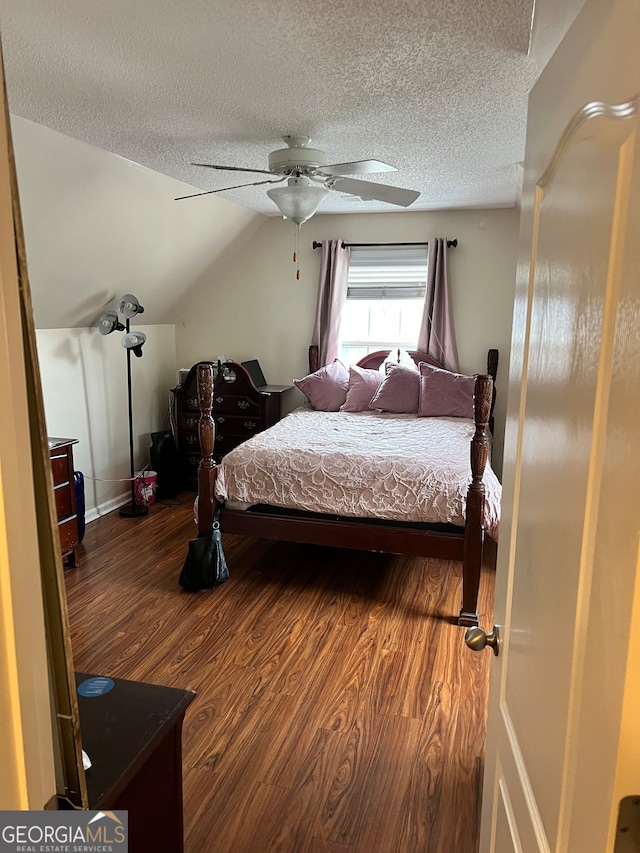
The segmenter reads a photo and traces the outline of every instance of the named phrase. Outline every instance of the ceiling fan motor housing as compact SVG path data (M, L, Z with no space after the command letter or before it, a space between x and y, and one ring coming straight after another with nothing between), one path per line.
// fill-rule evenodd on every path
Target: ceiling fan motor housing
M293 174L297 172L304 174L312 173L317 169L327 164L327 156L325 152L305 147L290 147L272 152L269 156L269 170L276 174Z

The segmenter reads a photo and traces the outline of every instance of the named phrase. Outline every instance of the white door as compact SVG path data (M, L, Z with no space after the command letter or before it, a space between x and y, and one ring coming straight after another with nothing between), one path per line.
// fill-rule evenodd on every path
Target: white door
M498 853L553 851L568 853L601 853L639 849L640 836L615 830L620 799L640 792L640 138L640 2L636 0L589 0L534 88L530 100L505 454L503 518L498 560L495 620L504 641L492 667L480 850ZM640 798L629 807L640 813Z

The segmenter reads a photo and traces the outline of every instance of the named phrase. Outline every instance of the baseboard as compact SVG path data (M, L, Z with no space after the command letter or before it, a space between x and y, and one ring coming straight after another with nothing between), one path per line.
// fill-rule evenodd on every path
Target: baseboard
M130 491L125 494L104 502L100 504L96 507L85 511L85 523L88 524L97 519L121 507L130 502L131 498Z

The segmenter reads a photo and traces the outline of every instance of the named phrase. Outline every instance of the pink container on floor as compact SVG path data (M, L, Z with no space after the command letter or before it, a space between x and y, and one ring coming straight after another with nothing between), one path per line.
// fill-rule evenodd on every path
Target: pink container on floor
M156 489L157 473L153 471L136 472L134 483L134 493L136 505L143 506L149 506L155 504L156 500Z

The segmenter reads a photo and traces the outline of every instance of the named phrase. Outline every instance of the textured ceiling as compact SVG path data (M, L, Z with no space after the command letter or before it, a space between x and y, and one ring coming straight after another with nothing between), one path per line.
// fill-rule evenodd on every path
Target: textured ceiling
M283 147L282 134L310 135L312 146L326 151L330 164L372 157L397 166L398 172L371 178L422 192L412 209L512 206L518 190L518 162L524 159L527 95L540 70L528 52L533 0L226 0L0 0L0 16L10 109L14 113L208 191L261 177L190 167L190 160L266 169L269 151ZM262 186L221 193L222 197L270 215L279 215ZM319 212L334 212L401 209L331 193ZM178 204L206 204L206 197Z

